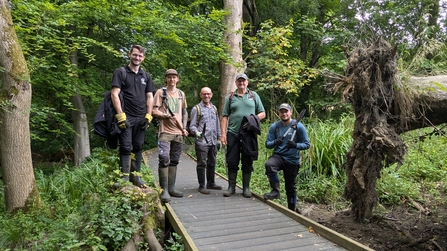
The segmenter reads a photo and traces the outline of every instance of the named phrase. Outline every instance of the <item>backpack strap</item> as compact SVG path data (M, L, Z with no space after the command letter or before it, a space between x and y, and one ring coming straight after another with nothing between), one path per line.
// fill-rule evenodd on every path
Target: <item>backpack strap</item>
M195 105L197 112L197 119L198 117L197 122L199 122L202 116L201 111L200 105L198 104L196 105Z
M123 78L121 80L121 85L124 86L126 85L125 81L127 77L127 71L125 67L126 66L122 66L121 68L120 66L120 70L122 73Z
M195 105L197 112L197 122L199 122L202 116L201 109L199 104L197 104ZM215 112L217 115L217 107L214 105L212 105Z

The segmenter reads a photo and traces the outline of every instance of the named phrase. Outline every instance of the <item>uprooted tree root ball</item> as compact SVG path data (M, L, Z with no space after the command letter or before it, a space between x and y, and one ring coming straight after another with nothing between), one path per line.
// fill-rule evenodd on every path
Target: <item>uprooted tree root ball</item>
M391 47L388 43L382 40L378 40L364 48L358 48L348 54L348 65L345 70L344 84L346 88L344 92L345 96L353 106L356 117L353 134L353 145L347 155L346 167L348 179L345 187L344 196L352 202L352 212L356 220L360 221L372 217L372 210L379 200L376 191L376 182L383 167L396 163L401 164L407 148L399 134L405 131L406 126L414 109L408 92L406 92L397 74L396 59L396 48Z

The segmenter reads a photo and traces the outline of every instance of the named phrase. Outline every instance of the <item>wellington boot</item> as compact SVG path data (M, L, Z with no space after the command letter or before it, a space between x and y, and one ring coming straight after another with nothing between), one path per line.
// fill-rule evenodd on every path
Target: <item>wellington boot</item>
M131 156L129 155L125 155L127 156L120 156L120 164L122 175L122 180L125 181L129 181L130 166L131 160ZM116 189L120 187L120 182L115 182L112 187Z
M243 196L246 198L250 198L252 197L252 193L250 192L250 188L251 172L249 173L243 173Z
M167 203L171 201L171 198L168 191L168 168L159 168L158 170L159 178L159 182L160 186L162 189L160 196L161 201Z
M288 203L288 209L289 209L295 212L296 210L296 204L290 203Z
M197 176L199 184L199 186L198 191L203 194L210 194L210 191L205 188L205 169L203 168L198 168L196 169L197 173Z
M264 196L264 199L268 200L279 199L280 197L280 183L270 182L271 187L272 189L270 193L266 193Z
M229 197L235 194L236 184L236 182L237 172L232 172L228 171L228 181L229 185L228 186L228 190L225 192L223 194L224 197Z
M169 166L168 169L168 191L171 197L183 197L183 193L175 189L176 178L177 170L177 166Z
M142 156L140 152L139 154L135 154L135 160L132 160L131 162L131 166L130 181L136 186L141 188L145 188L149 186L141 179L141 175L140 170L141 172Z
M206 170L207 181L207 185L206 187L207 189L218 190L222 190L222 186L217 185L215 182L215 167L207 167Z

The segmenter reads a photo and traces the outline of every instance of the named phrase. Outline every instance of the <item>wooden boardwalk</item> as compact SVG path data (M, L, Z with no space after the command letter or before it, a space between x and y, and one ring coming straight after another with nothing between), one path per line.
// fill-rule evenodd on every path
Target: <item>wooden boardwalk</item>
M198 184L196 170L196 161L183 153L178 168L177 175L176 188L184 193L184 197L180 198L171 197L171 202L166 204L166 215L175 231L183 237L185 245L185 250L197 250L204 251L213 250L224 251L228 250L235 251L239 250L250 251L292 250L296 251L303 250L373 250L337 233L278 204L264 200L256 194L251 198L244 198L239 186L236 190L236 194L230 197L223 197L223 193L228 187L227 180L216 174L216 183L224 188L220 191L210 190L212 194L206 195L197 192ZM158 182L158 152L154 149L144 153L144 161L153 171Z

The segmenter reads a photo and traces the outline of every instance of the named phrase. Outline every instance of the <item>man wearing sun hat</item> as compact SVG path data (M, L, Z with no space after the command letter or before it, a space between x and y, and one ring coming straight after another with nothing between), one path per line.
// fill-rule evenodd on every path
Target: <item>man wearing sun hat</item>
M160 186L162 187L162 192L160 196L161 200L166 203L171 201L171 197L183 197L183 193L175 188L177 169L182 150L183 142L183 136L189 136L186 128L188 116L186 98L184 92L177 88L179 80L179 73L174 69L168 69L165 73L165 87L160 89L155 93L152 113L156 117L160 119L158 142L159 160L159 167L158 169Z
M306 128L304 126L301 122L296 123L296 119L292 119L293 109L288 103L282 103L278 109L278 113L280 120L272 124L269 129L265 144L266 148L270 149L274 148L273 155L269 157L265 164L266 174L269 180L272 189L271 192L264 195L264 199L272 200L280 198L280 185L278 175L278 171L283 170L288 206L290 210L295 211L296 205L296 179L300 166L300 150L304 150L309 149L310 144Z

